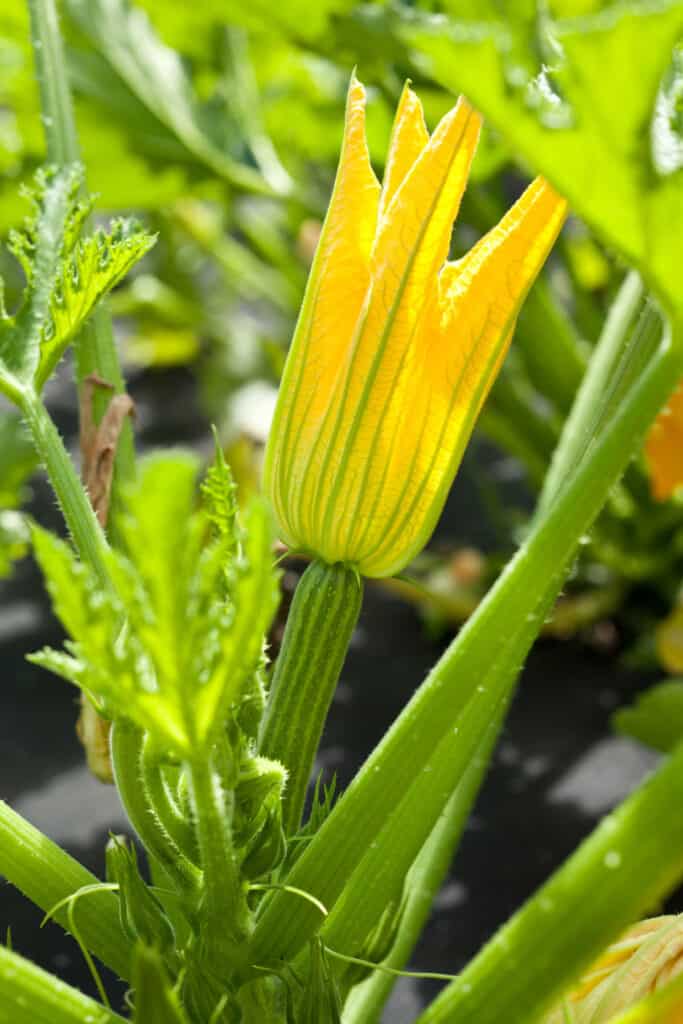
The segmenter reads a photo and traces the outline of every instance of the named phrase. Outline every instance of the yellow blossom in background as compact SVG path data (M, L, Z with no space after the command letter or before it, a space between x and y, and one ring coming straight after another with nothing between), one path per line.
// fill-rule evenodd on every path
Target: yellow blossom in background
M478 414L506 353L519 309L562 225L567 205L542 178L536 179L500 223L458 262L447 262L452 230L478 140L482 118L462 97L429 136L418 97L406 86L396 114L382 187L371 169L365 134L365 89L354 77L348 95L344 138L338 172L285 371L266 454L264 484L275 511L284 542L330 562L352 563L366 576L381 577L396 573L424 546L434 528Z
M588 972L567 999L542 1020L544 1024L621 1024L623 1013L661 990L683 972L683 915L668 915L642 921L627 930L617 942L609 947ZM633 1015L633 1024L640 1020L645 1024L657 1020L657 1024L683 1024L683 999L677 985L676 998L665 1007L661 1002L662 1014L658 1019L645 1013Z
M683 383L682 381L650 429L646 442L646 457L650 473L652 491L655 498L666 501L683 483Z

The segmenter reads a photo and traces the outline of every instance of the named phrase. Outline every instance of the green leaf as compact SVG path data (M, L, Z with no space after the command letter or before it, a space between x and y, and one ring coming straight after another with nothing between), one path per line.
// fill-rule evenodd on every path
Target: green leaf
M109 232L99 230L92 236L76 244L69 258L64 261L53 286L50 302L50 319L42 333L40 365L36 377L37 388L42 388L62 355L68 343L78 332L102 297L109 292L148 251L154 244L155 238L142 230L136 221L120 219L112 222Z
M14 952L0 946L0 1024L110 1024L123 1023L125 1019Z
M133 966L133 985L135 992L135 1010L133 1020L136 1024L189 1024L177 995L167 975L162 957L154 948L139 943L135 948Z
M632 737L657 750L669 753L683 738L683 679L676 679L662 682L639 694L634 705L619 709L612 717L612 724L617 732Z
M465 22L410 14L404 7L398 32L424 71L452 90L464 93L502 135L503 139L537 171L543 173L568 199L573 209L636 266L671 308L680 308L682 303L678 269L683 258L683 205L680 201L683 173L675 160L667 162L657 152L672 150L671 135L679 145L679 126L666 116L667 103L679 87L673 84L672 52L683 28L683 6L676 0L642 0L632 3L617 3L606 11L582 18L559 20L550 27L556 44L548 68L534 81L528 68L511 75L510 61L520 30L520 16L509 11L504 21Z
M42 389L70 340L88 318L97 303L150 248L155 240L129 222L116 221L109 233L99 231L93 236L81 239L83 227L91 206L79 199L83 176L81 166L71 165L58 171L51 167L37 172L33 189L26 194L31 204L31 212L22 230L10 234L10 249L21 265L27 281L21 307L15 317L0 315L0 388L16 402L27 388Z
M191 454L180 452L151 456L141 464L137 482L123 494L125 510L116 520L123 550L107 553L107 568L114 583L113 590L103 591L93 570L79 561L69 545L37 527L34 536L35 555L45 576L55 609L70 636L65 652L41 651L30 659L78 686L110 717L126 716L154 735L163 749L191 755L224 725L231 703L239 703L261 670L264 638L274 611L277 595L271 548L271 522L261 502L253 502L243 526L228 514L228 468L216 469L208 488L215 502L224 504L220 515L223 532L215 541L208 540L213 528L203 509L196 509L197 459Z
M197 161L234 186L253 192L269 193L273 191L258 171L234 158L225 148L208 122L207 113L201 109L194 94L191 82L177 53L163 43L154 30L145 12L123 0L66 0L67 12L97 51L107 66L104 75L111 80L112 72L119 82L115 84L115 99L120 102L123 89L129 93L159 125ZM89 54L91 80L98 59ZM100 93L105 102L110 87ZM101 74L101 70L95 70L95 78Z

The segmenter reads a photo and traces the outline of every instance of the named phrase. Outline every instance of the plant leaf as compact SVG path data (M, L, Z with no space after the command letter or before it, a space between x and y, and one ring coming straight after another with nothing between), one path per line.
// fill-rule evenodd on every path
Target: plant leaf
M269 193L273 191L258 171L234 158L214 135L206 116L195 98L191 82L177 53L165 45L157 35L145 12L123 0L67 0L66 7L69 15L94 46L119 81L117 93L121 97L121 84L171 136L173 141L179 142L192 157L235 186L252 192Z
M222 508L222 535L212 542L208 540L211 525L203 509L196 510L197 459L183 452L150 457L142 463L137 481L124 496L125 510L116 521L123 550L108 552L108 568L115 590L104 593L91 569L79 561L69 545L36 526L33 547L58 615L70 636L65 652L43 650L30 659L80 687L107 716L126 716L154 735L162 748L187 756L209 741L214 729L223 727L231 703L246 695L247 684L261 672L264 636L275 608L276 593L270 518L260 502L253 502L243 527ZM216 501L230 502L231 493L218 493L229 477L225 465L209 486Z
M612 724L617 732L631 737L657 750L669 753L683 738L683 679L673 679L659 683L638 695L634 705L618 709L612 717Z
M618 3L605 12L580 18L559 20L551 27L556 43L550 65L534 79L526 71L520 84L511 79L509 57L519 33L520 15L509 10L503 20L468 22L410 14L404 7L397 31L423 70L451 90L464 92L510 145L568 199L573 209L636 266L670 307L680 308L682 301L678 269L683 258L683 205L680 201L683 173L677 160L663 160L661 149L670 154L680 145L679 125L665 113L679 89L672 50L683 28L683 6L676 0L641 0L632 4Z
M25 388L41 389L73 336L81 328L96 304L150 248L155 239L130 222L116 221L109 233L98 231L92 237L80 238L91 205L78 199L84 173L79 165L71 165L57 171L53 168L42 169L36 175L33 189L26 193L32 207L22 230L10 234L10 250L21 264L27 283L20 309L15 317L1 316L0 321L0 388L16 402Z
M148 251L155 244L155 237L148 234L133 220L118 219L113 221L108 232L100 230L75 245L70 256L64 260L54 282L50 297L49 319L42 333L40 363L36 376L36 386L42 389L69 342L78 332L100 299L111 290Z

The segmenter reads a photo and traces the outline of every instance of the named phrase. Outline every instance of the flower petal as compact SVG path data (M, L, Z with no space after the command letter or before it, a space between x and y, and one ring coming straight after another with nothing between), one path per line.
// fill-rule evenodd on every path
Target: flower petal
M329 402L339 366L352 339L354 328L369 282L369 262L377 221L380 187L372 169L365 134L365 88L354 76L348 90L343 144L334 189L318 245L281 387L281 393L272 430L274 443L269 445L264 473L264 482L275 504L280 526L285 530L287 519L280 493L282 482L291 469L288 457L313 442L293 435L293 430L313 429Z
M394 121L387 159L380 203L380 219L383 217L393 197L429 141L429 134L426 127L421 101L406 82L401 96Z
M566 212L566 203L541 179L536 180L494 229L461 260L444 268L440 276L438 294L427 309L384 422L392 424L384 449L373 470L374 479L400 485L397 493L385 494L373 511L374 525L363 537L365 546L374 535L380 543L364 547L361 567L366 576L390 572L392 551L399 545L415 554L430 536L480 410L507 352L520 306L559 232ZM382 516L380 509L395 510L391 516ZM420 435L415 439L415 424L420 424Z
M660 414L649 431L645 448L647 461L650 473L652 491L655 498L662 501L672 496L683 483L683 382L680 382L676 390L669 400L666 407Z
M463 98L442 121L391 200L379 229L371 260L372 283L355 342L320 441L325 454L316 471L319 479L334 480L321 499L321 491L310 494L310 504L320 518L314 532L331 538L333 552L342 551L362 509L371 505L377 466L382 466L384 447L395 428L395 420L406 412L395 400L406 359L424 311L437 291L437 273L447 256L452 229L478 139L481 118Z

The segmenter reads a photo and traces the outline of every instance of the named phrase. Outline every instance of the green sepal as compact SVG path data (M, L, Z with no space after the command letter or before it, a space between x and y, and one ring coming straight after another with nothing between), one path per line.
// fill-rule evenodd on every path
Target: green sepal
M282 825L282 805L281 800L286 781L286 770L279 763L260 757L252 757L242 766L235 793L234 839L236 846L244 848L241 868L243 876L253 880L275 869L283 861L286 851L286 841Z
M135 847L127 843L124 836L112 836L106 846L106 865L108 881L118 884L119 888L121 926L132 942L138 940L163 952L173 949L175 942L174 930L161 903L141 877L138 867Z

